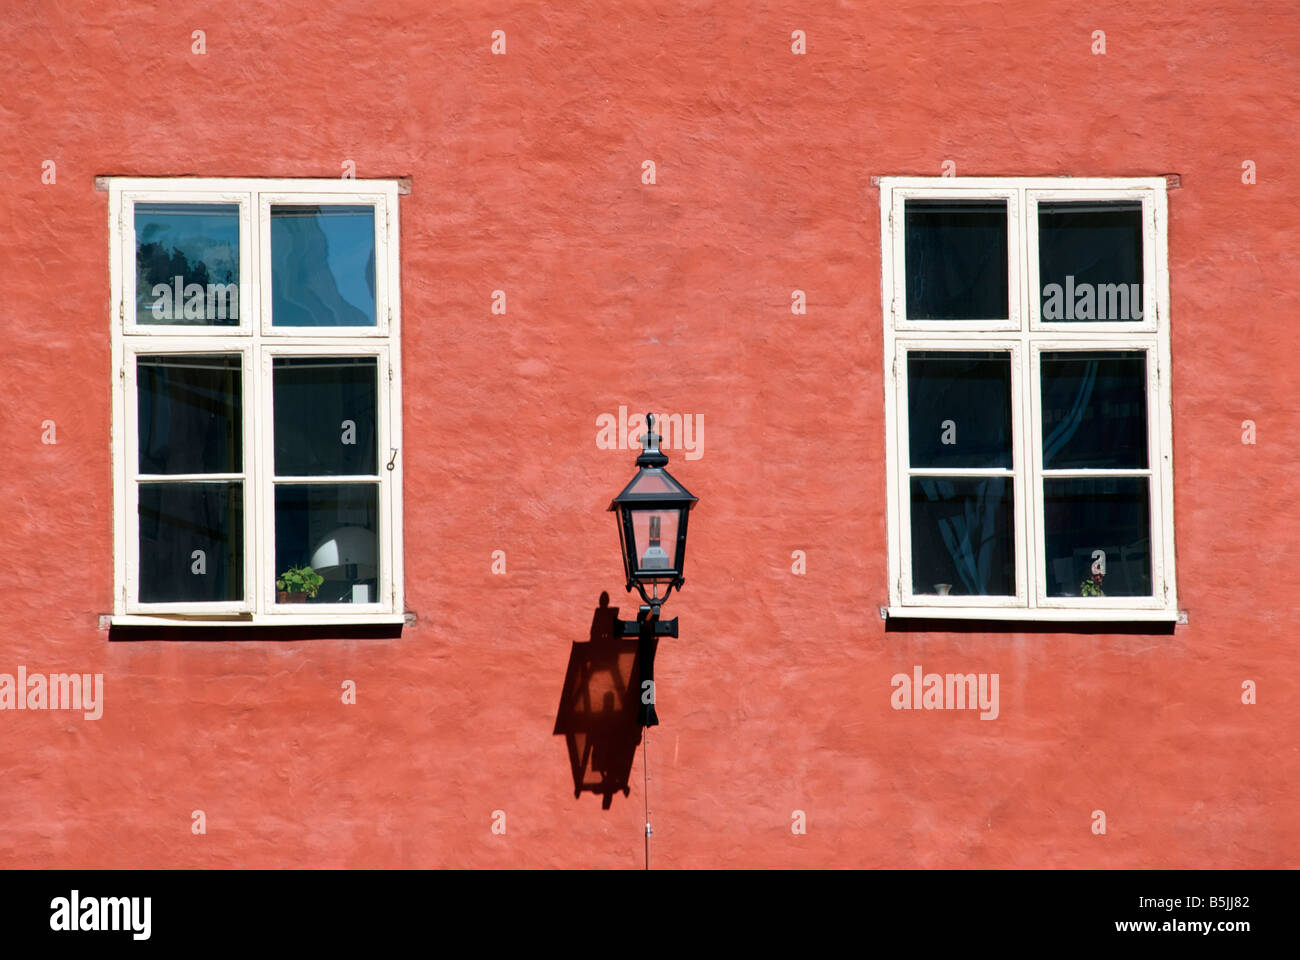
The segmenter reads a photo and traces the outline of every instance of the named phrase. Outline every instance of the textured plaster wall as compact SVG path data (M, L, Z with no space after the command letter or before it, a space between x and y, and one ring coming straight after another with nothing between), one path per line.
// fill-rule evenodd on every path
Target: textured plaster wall
M678 640L663 641L657 666L661 718L649 741L656 866L1296 866L1300 849L1297 654L1297 252L1300 20L1292 3L738 3L38 3L9 0L0 14L0 314L1 670L104 672L103 719L50 712L0 712L0 866L642 866L642 751L637 752L629 796L575 798L564 740L552 732L571 642L586 639L601 590L627 611L608 500L631 476L633 454L597 449L596 418L620 407L704 415L704 456L670 466L697 496ZM402 199L407 605L420 619L399 638L111 643L96 621L113 603L107 194L93 190L96 174L337 177L347 159L362 177L410 176L413 192ZM871 175L937 174L948 159L960 175L1182 175L1169 207L1179 599L1191 622L1170 635L886 631L876 609L886 601L878 196ZM1001 673L1001 715L890 710L890 676L920 663L928 670ZM508 291L508 315L490 314L492 290ZM791 315L791 290L807 290L808 314ZM339 703L342 680L357 682L357 705ZM491 551L506 551L508 574L491 575ZM1257 421L1258 444L1241 444L1242 420ZM791 574L791 551L807 551L807 575ZM1108 835L1090 832L1092 810L1106 810ZM1245 679L1258 683L1258 705L1239 702ZM791 54L793 29L807 31L807 55ZM807 835L791 834L792 810L806 811ZM506 56L489 53L495 29L507 32ZM207 835L190 833L194 809L206 811ZM56 421L57 444L41 444L42 421ZM490 832L494 809L507 812L506 835ZM1240 182L1245 159L1257 163L1258 184ZM642 161L657 164L657 184L641 184ZM206 31L206 55L190 52L195 29ZM56 161L57 182L41 183L42 161ZM1106 55L1090 52L1096 29L1106 31Z

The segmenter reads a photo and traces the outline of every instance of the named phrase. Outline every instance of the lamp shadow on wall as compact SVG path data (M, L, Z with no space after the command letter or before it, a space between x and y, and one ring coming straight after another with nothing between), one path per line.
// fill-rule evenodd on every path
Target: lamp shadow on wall
M630 794L629 778L636 750L643 736L639 721L638 638L623 638L619 629L618 607L610 607L608 592L602 592L592 621L589 641L573 642L553 734L565 737L573 778L575 799L585 791L602 795L602 809L610 809L615 793Z

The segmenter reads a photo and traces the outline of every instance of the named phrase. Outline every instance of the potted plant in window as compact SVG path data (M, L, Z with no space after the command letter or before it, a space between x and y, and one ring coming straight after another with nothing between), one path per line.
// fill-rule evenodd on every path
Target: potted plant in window
M1080 587L1080 596L1105 597L1102 585L1105 574L1105 552L1099 550L1093 552L1093 561L1090 571L1090 577L1082 581Z
M1080 587L1080 596L1089 597L1087 596L1101 597L1105 596L1102 586L1103 574L1093 574L1091 577L1082 581Z
M314 598L324 579L309 566L295 566L288 569L276 578L277 603L305 602L308 598Z

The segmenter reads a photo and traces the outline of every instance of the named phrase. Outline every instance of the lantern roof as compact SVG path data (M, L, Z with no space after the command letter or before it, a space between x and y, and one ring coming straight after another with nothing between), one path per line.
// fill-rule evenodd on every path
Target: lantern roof
M690 510L699 499L693 495L665 469L669 458L658 448L662 438L653 429L654 415L647 414L647 429L643 441L643 451L636 461L639 469L636 474L623 490L611 503L609 509L614 510L622 504L641 503L680 504Z

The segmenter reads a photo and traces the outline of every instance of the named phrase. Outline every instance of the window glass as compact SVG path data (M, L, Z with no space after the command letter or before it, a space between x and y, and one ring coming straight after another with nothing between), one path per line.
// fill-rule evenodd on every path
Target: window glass
M1045 508L1047 597L1105 596L1116 597L1152 596L1149 485L1147 477L1107 477L1103 478L1050 478L1043 481Z
M282 476L376 475L377 471L377 360L373 357L326 357L292 358L277 357L273 362L275 474Z
M136 324L164 324L218 326L239 326L239 262L239 204L171 203L135 203L134 212L136 275Z
M273 326L370 327L376 326L375 259L375 208L370 205L275 205L271 206L272 320Z
M1043 352L1040 362L1042 401L1042 430L1043 464L1045 469L1144 469L1148 467L1147 403L1146 399L1147 373L1145 351L1079 351L1075 352Z
M1010 477L950 478L912 477L911 488L912 588L915 594L1015 596L1015 556L1012 482Z
M309 567L324 580L315 596L289 602L324 603L378 603L379 561L378 516L379 484L314 483L310 484L277 484L275 488L275 574L278 579L291 568Z
M219 355L142 355L137 357L138 473L142 474L242 473L242 381L241 358L239 354Z
M1042 320L1051 322L1102 321L1141 321L1145 302L1143 292L1142 203L1134 202L1042 202L1038 204L1040 303Z
M1005 319L1009 316L1008 243L1007 201L1003 200L905 200L906 313L909 320Z
M1009 352L910 351L907 355L909 450L911 468L1012 468L1011 367Z
M190 481L186 482L146 482L139 485L139 600L144 603L189 601L198 602L235 601L243 600L243 483L238 481Z

